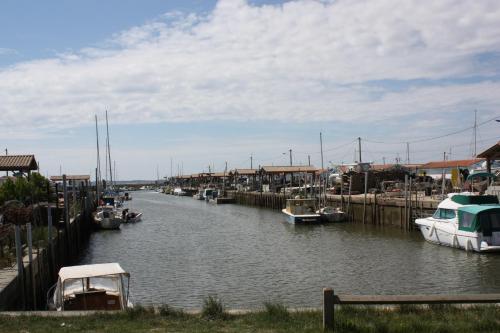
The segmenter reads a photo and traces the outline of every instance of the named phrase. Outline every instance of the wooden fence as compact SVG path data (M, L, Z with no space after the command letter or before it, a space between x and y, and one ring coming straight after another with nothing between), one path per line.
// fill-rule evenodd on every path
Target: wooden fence
M375 305L394 304L398 305L405 304L466 304L489 303L500 303L500 294L473 294L451 295L335 295L333 289L329 288L323 289L323 328L326 330L334 330L334 311L335 305Z

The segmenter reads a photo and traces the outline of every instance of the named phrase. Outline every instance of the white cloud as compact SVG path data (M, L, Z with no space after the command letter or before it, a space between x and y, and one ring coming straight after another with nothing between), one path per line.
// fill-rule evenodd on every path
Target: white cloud
M80 52L62 54L50 59L22 63L0 70L0 124L3 138L21 133L69 128L92 122L94 113L109 109L118 121L128 123L231 119L236 120L255 119L270 120L274 119L301 122L313 120L368 121L416 114L422 117L434 116L437 111L444 114L472 108L479 108L485 113L493 113L500 100L498 93L500 84L493 79L470 83L453 82L455 78L480 77L499 78L498 66L478 64L477 57L486 54L494 55L500 53L500 4L497 0L473 1L457 1L445 0L422 3L416 0L394 1L385 0L293 1L278 5L253 6L242 0L220 0L213 12L206 15L169 13L157 20L116 34L104 47L83 48ZM383 80L410 80L447 80L452 83L419 85L409 89L396 90L375 83Z

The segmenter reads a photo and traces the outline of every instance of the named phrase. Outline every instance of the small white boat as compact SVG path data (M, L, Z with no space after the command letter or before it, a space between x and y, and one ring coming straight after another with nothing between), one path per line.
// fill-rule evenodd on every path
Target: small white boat
M217 189L211 188L205 188L203 192L203 196L204 200L209 201L214 199L217 198L218 194L218 193Z
M293 224L310 224L321 223L321 215L316 212L316 199L287 199L286 204L286 208L281 211L287 216L287 221Z
M345 214L340 208L336 208L327 206L327 207L322 208L316 212L320 215L323 222L343 222L345 219Z
M102 229L119 229L122 222L122 213L113 206L97 206L97 211L94 216L94 220L97 225Z
M182 191L182 188L175 188L173 194L179 196L185 196L187 195L187 191L186 193L183 189Z
M130 274L122 269L118 263L107 263L103 264L96 264L64 267L60 269L57 283L49 289L47 296L48 310L65 311L108 310L124 310L133 306L129 299L129 286Z
M433 216L416 220L415 224L419 227L422 234L427 241L438 244L462 249L480 252L493 252L500 251L500 205L496 196L482 195L475 195L471 193L452 193L444 200L439 204L437 209Z
M198 193L197 192L194 196L193 194L193 198L196 200L204 200L204 193L203 195L204 191L203 190L199 190Z

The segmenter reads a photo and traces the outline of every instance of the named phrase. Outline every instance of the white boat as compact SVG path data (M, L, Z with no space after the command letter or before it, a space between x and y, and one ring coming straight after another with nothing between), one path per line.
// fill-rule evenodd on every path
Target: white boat
M175 188L173 194L179 196L185 196L187 195L187 191L186 193L183 189L182 191L182 188Z
M97 210L94 216L94 220L96 224L98 224L101 229L119 229L122 222L122 212L118 210L113 206L106 205L108 206L101 206L97 207Z
M462 249L480 252L491 252L500 251L500 204L498 204L498 197L486 195L475 195L471 193L461 193L459 194L449 194L447 198L441 202L433 216L416 220L415 222L418 226L424 237L427 241L438 244Z
M132 304L129 299L129 286L130 274L122 269L118 263L107 263L103 264L96 264L64 267L60 269L57 283L49 289L47 296L47 303L49 310L64 311L109 310L123 310L127 308L131 308Z
M209 201L214 199L217 198L218 194L218 193L217 189L211 188L205 188L203 192L203 196L204 200Z
M316 212L316 199L287 199L286 204L286 208L281 211L287 216L287 221L293 224L312 224L321 222L321 215Z
M203 190L199 190L198 193L197 193L192 197L196 200L204 200L204 192Z
M316 212L320 215L323 222L343 222L345 219L345 214L340 208L336 208L328 206L323 208L322 208Z

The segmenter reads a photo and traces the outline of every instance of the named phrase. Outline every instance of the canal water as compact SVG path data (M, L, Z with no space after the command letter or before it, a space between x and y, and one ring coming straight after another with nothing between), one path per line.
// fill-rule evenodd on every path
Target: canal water
M132 192L133 200L127 203L130 208L144 212L142 222L122 225L119 231L100 231L92 234L81 264L115 262L131 273L131 294L134 302L145 304L166 304L186 308L200 308L206 295L218 295L229 308L259 308L265 301L280 302L292 307L321 306L323 287L333 287L337 293L371 294L460 293L500 292L500 255L472 253L426 243L418 232L405 233L397 229L349 224L336 224L313 226L296 226L288 224L281 212L236 205L215 205L185 197L177 197L151 192Z

